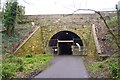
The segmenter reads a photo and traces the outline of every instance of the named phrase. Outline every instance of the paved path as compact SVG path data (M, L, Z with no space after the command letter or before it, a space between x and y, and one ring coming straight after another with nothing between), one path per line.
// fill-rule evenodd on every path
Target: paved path
M51 61L52 63L53 64L44 71L36 76L35 78L88 78L88 75L82 59L82 57L78 56L55 56L55 58Z

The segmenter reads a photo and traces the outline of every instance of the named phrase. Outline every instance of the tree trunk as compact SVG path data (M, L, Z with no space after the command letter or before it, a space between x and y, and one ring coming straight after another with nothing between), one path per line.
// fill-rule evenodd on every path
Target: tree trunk
M11 29L11 33L13 36L14 32L14 27L12 27Z
M14 26L13 28L9 27L8 27L6 31L6 32L8 36L12 36L14 33Z

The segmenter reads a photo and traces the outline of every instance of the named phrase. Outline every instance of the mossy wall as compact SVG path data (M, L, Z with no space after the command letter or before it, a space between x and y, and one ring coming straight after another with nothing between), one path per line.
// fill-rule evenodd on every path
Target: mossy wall
M45 52L42 50L44 50L42 45L41 34L41 30L39 27L38 29L33 35L29 40L28 38L28 41L24 44L23 45L20 49L17 49L19 50L15 53L18 55L32 54L35 53L33 54L41 53Z

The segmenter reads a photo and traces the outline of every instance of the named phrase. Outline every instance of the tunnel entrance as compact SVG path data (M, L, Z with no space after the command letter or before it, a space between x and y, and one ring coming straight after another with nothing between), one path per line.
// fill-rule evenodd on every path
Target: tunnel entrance
M62 55L72 55L72 47L71 47L73 43L67 42L60 42L58 43L59 47L58 45L59 49L59 54Z
M52 36L52 37L49 42L49 46L51 49L53 54L62 55L74 55L72 54L76 51L74 50L80 51L80 45L82 48L83 44L81 38L76 34L70 31L63 31L59 32ZM78 49L75 49L76 48Z

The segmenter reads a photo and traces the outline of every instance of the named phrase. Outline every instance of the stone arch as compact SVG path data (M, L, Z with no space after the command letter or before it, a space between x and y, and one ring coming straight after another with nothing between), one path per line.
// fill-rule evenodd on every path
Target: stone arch
M79 53L79 51L82 51L83 47L83 43L81 38L75 33L71 31L65 30L64 31L60 31L55 34L50 38L48 46L49 46L54 54L57 54L55 53L60 54L73 54L73 50L74 48L74 53L77 52L75 53ZM78 50L75 50L76 49Z

